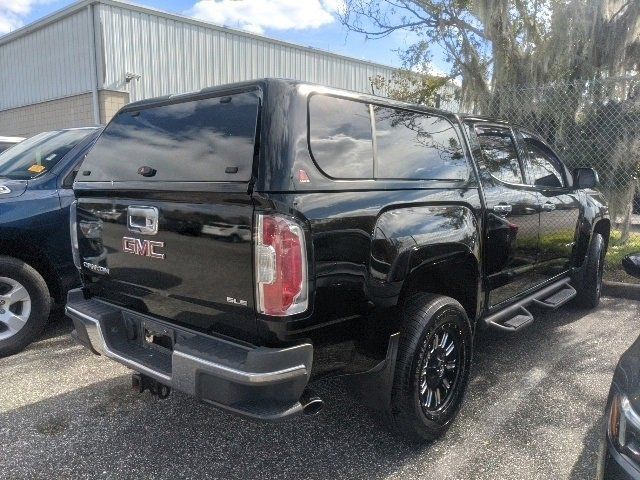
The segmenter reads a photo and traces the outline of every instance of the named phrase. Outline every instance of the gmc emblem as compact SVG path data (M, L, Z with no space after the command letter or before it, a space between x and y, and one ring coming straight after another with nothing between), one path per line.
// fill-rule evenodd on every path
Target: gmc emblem
M145 240L129 237L122 237L122 248L123 252L143 256L160 259L164 259L166 254L157 252L157 248L164 248L165 244L159 241Z

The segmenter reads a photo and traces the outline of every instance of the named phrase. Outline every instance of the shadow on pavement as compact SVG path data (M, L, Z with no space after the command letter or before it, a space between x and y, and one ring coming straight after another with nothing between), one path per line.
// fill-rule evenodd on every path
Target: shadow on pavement
M15 473L14 478L28 477L183 478L368 478L430 476L437 478L516 478L519 467L531 468L526 478L547 478L550 473L556 478L589 478L594 474L599 435L599 424L606 396L605 379L610 378L616 360L626 346L602 358L602 336L610 327L597 321L582 328L577 326L589 312L569 307L566 311L541 315L529 329L512 336L485 330L478 332L470 391L460 416L444 439L428 446L408 446L389 433L378 419L355 403L338 381L321 382L313 387L326 400L324 414L273 424L258 423L223 413L177 392L164 401L130 392L128 375L120 375L94 383L85 378L78 389L0 414L0 443L3 447L0 469ZM70 345L68 334L72 327L68 319L52 322L45 336L49 341L34 345L32 349ZM633 341L635 324L619 330L616 345ZM576 452L563 462L561 475L558 455L567 455L562 446L568 442ZM81 371L54 370L56 375L82 375ZM606 311L616 311L616 300L608 300ZM73 355L91 355L73 347Z

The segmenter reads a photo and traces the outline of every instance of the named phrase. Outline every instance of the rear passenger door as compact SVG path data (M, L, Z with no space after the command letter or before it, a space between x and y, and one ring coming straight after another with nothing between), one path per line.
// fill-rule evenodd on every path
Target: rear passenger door
M539 284L541 280L535 269L539 252L538 236L539 226L538 192L526 185L523 165L512 130L507 126L479 123L473 126L478 144L474 150L484 192L487 212L485 238L484 258L488 284L490 306L496 305L512 298Z
M575 245L581 203L576 192L570 189L567 177L567 170L550 147L537 138L524 133L522 139L527 158L528 181L539 194L541 211L540 216L540 257L538 263L538 271L544 280L548 280L569 270L572 252Z

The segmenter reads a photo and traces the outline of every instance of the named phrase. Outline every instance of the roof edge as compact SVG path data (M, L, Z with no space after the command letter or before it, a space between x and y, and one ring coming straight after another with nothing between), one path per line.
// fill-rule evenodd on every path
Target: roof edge
M407 102L367 93L334 87L330 87L313 82L274 77L265 77L256 79L236 82L214 86L188 92L152 97L132 102L124 106L122 110L128 110L157 105L180 100L187 101L205 96L214 95L218 93L245 91L252 87L268 88L269 84L277 83L284 84L300 89L299 93L304 95L315 94L327 94L367 102L371 104L422 112L441 116L451 120L460 115L445 109Z
M38 30L50 24L67 17L70 16L91 4L100 3L100 0L79 0L79 1L61 9L55 11L30 24L26 25L4 35L0 36L0 46Z

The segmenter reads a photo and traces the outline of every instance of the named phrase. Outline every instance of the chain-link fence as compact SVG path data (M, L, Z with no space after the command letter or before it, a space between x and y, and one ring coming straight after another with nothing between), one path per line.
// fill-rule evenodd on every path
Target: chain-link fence
M570 169L577 167L593 167L598 171L600 178L600 190L608 201L612 223L611 241L606 259L605 278L618 281L637 281L623 272L621 265L621 258L628 253L640 251L640 201L638 175L640 171L640 77L627 77L585 82L563 83L532 87L509 88L496 91L489 102L476 112L507 120L538 133L549 142Z

